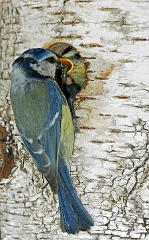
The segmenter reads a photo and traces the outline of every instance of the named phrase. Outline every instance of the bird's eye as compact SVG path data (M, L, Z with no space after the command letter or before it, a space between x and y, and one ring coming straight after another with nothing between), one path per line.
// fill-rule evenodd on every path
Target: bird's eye
M81 57L80 54L76 53L74 56L75 59L79 59Z
M52 63L56 63L56 59L53 57L49 57L45 59L47 62Z
M34 59L29 57L25 59L30 63L34 64L38 62Z

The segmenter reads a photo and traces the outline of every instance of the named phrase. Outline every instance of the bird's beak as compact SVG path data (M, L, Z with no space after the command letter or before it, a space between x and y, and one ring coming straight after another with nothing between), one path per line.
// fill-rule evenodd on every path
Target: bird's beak
M73 62L68 59L62 58L58 58L58 59L61 63L67 67L67 74L70 74L74 67L74 64L72 63Z

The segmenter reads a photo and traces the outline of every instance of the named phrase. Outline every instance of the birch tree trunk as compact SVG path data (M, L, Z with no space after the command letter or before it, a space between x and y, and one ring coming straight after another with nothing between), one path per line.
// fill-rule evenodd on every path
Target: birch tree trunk
M148 171L149 157L149 56L149 0L143 0L69 0L49 0L37 1L1 0L1 34L2 38L1 47L2 52L1 71L1 93L0 98L1 114L0 118L1 122L0 130L1 138L1 165L0 174L2 178L1 183L1 240L17 239L21 240L78 239L122 240L127 239L149 239L149 175ZM78 94L75 105L81 132L76 134L74 152L71 165L71 176L77 192L86 207L95 220L95 226L88 232L80 232L74 236L61 232L59 225L60 220L57 197L54 201L50 188L37 170L22 144L14 122L9 96L11 64L18 55L29 48L40 47L49 42L54 42L59 40L73 45L90 65L87 71L88 79L87 86Z

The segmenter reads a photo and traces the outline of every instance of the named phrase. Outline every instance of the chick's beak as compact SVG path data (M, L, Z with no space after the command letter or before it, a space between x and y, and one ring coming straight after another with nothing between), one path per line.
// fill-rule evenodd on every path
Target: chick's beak
M67 74L70 74L74 67L74 64L72 63L73 62L68 59L62 58L58 58L58 59L63 65L67 67Z

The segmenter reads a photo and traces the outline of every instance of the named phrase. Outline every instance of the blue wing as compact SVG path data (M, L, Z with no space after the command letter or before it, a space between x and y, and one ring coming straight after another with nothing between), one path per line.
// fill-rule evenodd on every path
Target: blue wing
M43 115L44 122L41 126L41 120L38 124L38 117L36 120L36 124L40 126L40 133L37 137L31 130L28 132L24 132L18 125L18 129L21 135L23 141L27 149L34 161L38 169L45 177L50 185L53 192L57 194L58 188L57 178L58 176L58 158L60 138L61 123L62 113L62 104L66 105L66 100L58 86L52 81L50 80L45 83L46 85L46 92L45 96L49 96L45 100L43 97L43 104L39 103L39 108L45 108L46 119ZM33 106L36 106L35 109L32 109L32 114L34 114L34 111L41 112L43 112L43 109L38 109L37 101ZM39 94L43 94L42 92ZM34 101L34 99L31 100Z

